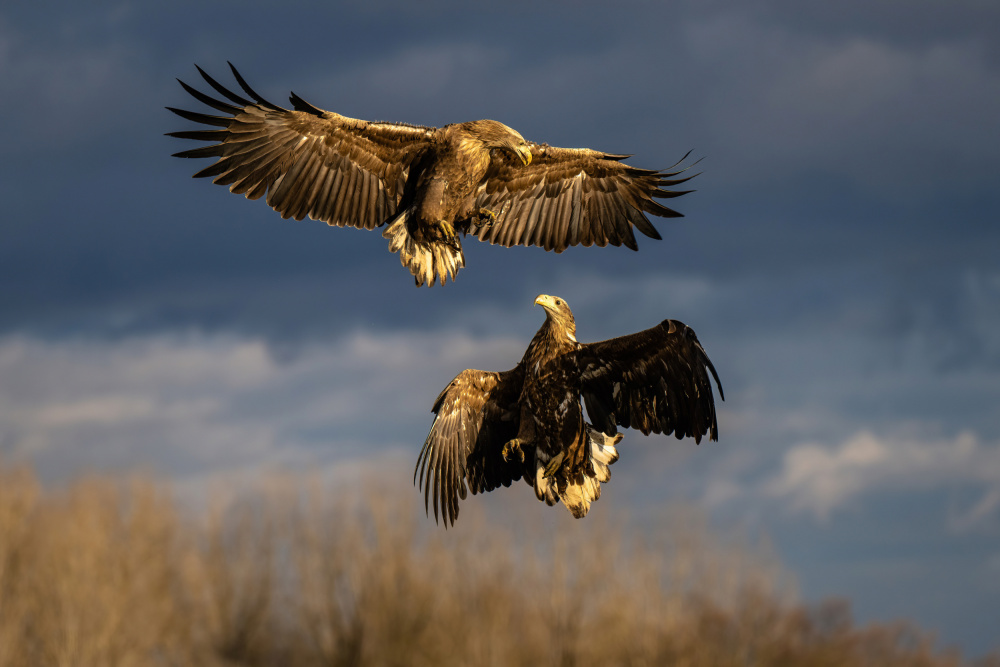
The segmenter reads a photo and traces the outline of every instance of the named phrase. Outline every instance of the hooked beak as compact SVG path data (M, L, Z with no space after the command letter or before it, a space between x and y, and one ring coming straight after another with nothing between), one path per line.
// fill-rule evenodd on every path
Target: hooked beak
M534 303L541 306L546 309L554 306L554 298L548 295L542 294L536 298Z
M530 148L526 146L522 147L519 146L515 149L518 156L521 160L525 166L530 165L532 158L532 154Z

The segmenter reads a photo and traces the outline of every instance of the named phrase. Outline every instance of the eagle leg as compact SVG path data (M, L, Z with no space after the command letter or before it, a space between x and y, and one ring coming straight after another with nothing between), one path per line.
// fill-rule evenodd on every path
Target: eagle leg
M546 466L543 473L543 477L551 477L558 471L565 457L565 452L561 452L551 459Z
M461 244L454 227L449 221L441 219L437 222L441 232L442 242L450 248L458 252L461 252Z
M502 455L505 461L511 461L512 456L516 453L522 463L524 462L524 453L522 447L522 441L518 437L507 442L502 449Z
M497 214L492 210L481 206L478 211L478 218L477 225L482 229L489 229L497 220Z

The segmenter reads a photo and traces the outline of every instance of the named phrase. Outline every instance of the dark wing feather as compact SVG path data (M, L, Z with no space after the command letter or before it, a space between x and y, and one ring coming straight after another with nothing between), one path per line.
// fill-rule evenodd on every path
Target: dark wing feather
M657 326L635 334L583 345L577 353L582 373L582 390L588 415L595 427L609 434L613 433L616 424L637 429L644 433L674 433L677 438L693 437L697 443L707 432L711 440L718 440L718 428L710 372L724 401L722 388L716 370L691 328L675 320L666 320Z
M410 168L428 146L436 128L352 119L314 107L292 93L293 110L284 109L265 100L246 84L234 67L233 75L251 101L229 90L198 68L205 81L227 101L216 99L182 82L182 87L196 99L224 115L212 115L167 107L182 118L218 129L172 132L168 136L212 142L208 145L174 154L186 158L219 158L215 163L196 173L194 177L213 177L213 183L229 186L230 191L256 200L267 193L267 203L285 218L300 220L307 216L334 225L371 229L380 225L396 213Z
M439 395L432 408L436 416L419 456L414 474L414 482L424 491L426 509L429 513L432 495L435 520L443 519L445 526L453 525L459 511L458 500L466 497L466 482L473 494L489 491L501 485L507 486L521 477L520 463L504 461L501 453L504 444L517 436L519 420L517 404L523 382L523 369L519 366L509 371L500 373L468 369L459 374Z
M474 210L485 207L495 213L497 219L488 225L471 224L470 231L484 241L509 247L515 245L536 245L558 253L573 245L624 245L634 250L637 246L632 227L654 239L662 238L646 216L678 217L682 215L655 200L679 196L691 190L673 191L664 189L687 181L694 176L674 178L686 170L672 167L662 171L638 169L621 162L628 156L609 154L589 149L566 149L531 143L532 162L526 167L507 159L496 159L475 196Z

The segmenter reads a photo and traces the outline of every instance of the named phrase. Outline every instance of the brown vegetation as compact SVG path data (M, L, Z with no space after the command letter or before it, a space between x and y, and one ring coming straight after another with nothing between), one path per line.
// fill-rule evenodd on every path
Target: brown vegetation
M314 485L278 484L194 515L181 510L167 489L147 479L86 479L61 490L44 491L28 469L0 469L0 665L672 665L937 666L962 664L958 655L937 652L929 635L907 624L854 627L847 605L838 601L802 608L784 594L785 578L761 549L714 536L688 515L666 519L661 529L638 537L591 516L587 530L532 525L515 533L471 508L455 531L435 529L414 505L416 490L388 495L375 490L354 498L333 498Z

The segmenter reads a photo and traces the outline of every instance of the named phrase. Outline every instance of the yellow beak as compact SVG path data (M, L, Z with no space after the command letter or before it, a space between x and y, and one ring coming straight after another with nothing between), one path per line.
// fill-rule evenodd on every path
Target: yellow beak
M525 166L530 165L532 158L532 154L530 148L526 147L519 147L515 150Z
M553 297L543 294L536 298L534 303L543 307L549 307L554 306L554 302Z

